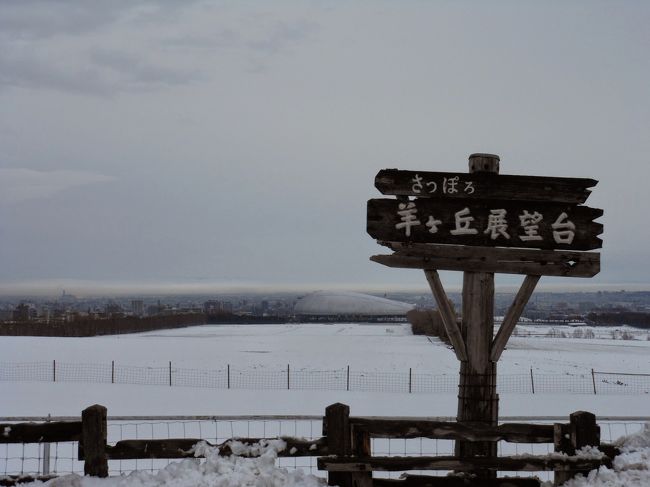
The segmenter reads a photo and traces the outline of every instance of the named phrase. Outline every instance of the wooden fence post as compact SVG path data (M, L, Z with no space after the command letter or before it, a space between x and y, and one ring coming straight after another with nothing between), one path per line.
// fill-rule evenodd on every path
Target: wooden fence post
M578 411L570 414L570 424L555 424L554 437L555 451L566 453L570 455L575 455L576 451L586 446L600 446L600 428L597 424L595 414L583 411ZM555 476L554 485L559 485L579 474L587 475L589 471L581 471L556 471Z
M82 436L79 445L79 458L84 460L84 474L97 477L108 477L108 463L106 455L107 427L107 410L104 406L98 405L93 405L82 411Z
M369 433L366 431L355 431L354 427L351 428L352 440L352 454L357 457L364 458L371 457L371 442ZM371 470L368 472L356 472L352 474L352 485L355 487L372 487L373 483Z
M349 420L349 406L340 403L336 403L326 407L325 420L323 424L323 433L327 439L328 451L329 455L349 456L351 448L351 438ZM352 487L351 474L340 472L328 472L328 485L337 485L341 487Z
M349 406L337 402L327 407L323 429L323 434L327 437L328 455L347 456L353 455L363 457L370 456L370 436L364 432L356 432L354 439L349 421ZM328 485L336 485L340 487L372 487L372 472L328 472Z

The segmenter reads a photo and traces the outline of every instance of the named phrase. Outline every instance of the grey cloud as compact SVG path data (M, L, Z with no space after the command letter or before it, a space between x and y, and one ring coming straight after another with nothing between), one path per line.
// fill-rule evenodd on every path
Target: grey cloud
M149 85L171 85L184 84L192 81L199 77L198 73L180 69L174 69L158 65L148 62L141 58L123 51L100 49L95 49L90 53L90 58L96 66L108 68L133 87Z
M25 39L40 39L62 34L71 35L92 31L102 26L112 23L122 16L125 10L132 7L137 3L124 0L112 0L108 2L101 1L97 2L80 0L76 1L40 0L4 0L0 5L0 30L6 37Z
M19 87L33 89L46 89L83 94L107 96L116 91L115 87L103 77L98 70L86 67L75 70L66 69L59 64L32 54L15 55L0 51L0 87Z
M92 32L121 20L140 22L155 21L172 18L181 10L196 2L196 0L111 0L107 1L101 0L1 0L0 5L0 34L15 39L41 39L61 35L76 35Z
M275 22L267 33L262 38L246 42L246 47L256 50L272 53L276 52L287 47L291 44L306 39L313 32L317 29L317 24L305 20L290 23L283 21Z
M0 71L0 87L17 87L40 90L49 90L99 96L109 96L123 92L136 92L186 84L207 78L208 69L200 59L205 49L233 49L241 63L240 68L248 72L266 70L272 55L308 37L318 27L315 23L302 19L280 20L269 14L236 16L233 21L225 11L214 25L202 24L196 29L193 24L202 15L201 10L191 8L195 2L151 1L114 1L108 2L40 0L9 1L0 4L0 42ZM192 30L183 28L192 23Z
M94 172L58 170L54 171L39 171L22 168L0 168L0 201L6 203L14 203L27 200L48 198L56 194L69 189L89 184L114 181L115 178Z
M12 52L0 51L0 86L19 87L34 89L44 89L90 95L110 96L120 92L154 89L158 87L185 84L200 77L199 71L187 71L179 68L173 69L154 64L129 53L114 50L98 49L91 51L86 61L73 60L67 63L22 49Z

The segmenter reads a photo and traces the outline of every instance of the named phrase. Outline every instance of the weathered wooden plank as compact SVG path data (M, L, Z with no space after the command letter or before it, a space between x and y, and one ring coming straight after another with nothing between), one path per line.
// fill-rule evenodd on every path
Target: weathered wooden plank
M370 199L367 205L367 233L378 240L497 247L508 247L577 250L588 250L600 248L603 242L598 236L603 230L602 224L592 221L603 214L603 210L582 206L538 202L534 203L509 201L444 201L421 198L410 202L404 202L394 199Z
M394 242L379 242L397 251L392 255L373 255L370 260L392 267L426 269L493 272L513 274L558 276L571 277L592 277L600 271L600 254L595 252L554 251L526 249L502 248L428 244L402 244Z
M378 478L373 480L373 487L539 487L541 484L539 479L535 477L503 477L491 479L484 479L471 477L466 475L460 476L434 476L412 475L408 474L399 479L380 479Z
M458 360L462 361L467 360L466 348L457 322L456 315L445 292L438 273L436 270L425 270L425 275L437 303L444 326Z
M433 198L466 199L502 199L567 203L576 204L585 202L591 191L587 189L596 186L597 180L582 178L563 178L515 175L500 175L485 173L459 173L412 171L393 169L383 169L375 176L375 186L382 194Z
M508 310L504 319L491 345L490 359L494 362L498 361L528 301L534 290L536 285L540 278L540 276L527 275L524 280L512 304Z
M371 457L367 458L347 457L320 457L317 461L318 469L333 472L376 471L440 470L469 471L479 469L485 469L507 471L518 471L581 470L586 471L598 468L602 465L611 467L611 459L604 457L600 459L584 458L575 456L559 457L518 455L520 456L492 457L478 457L462 459L454 456L392 457Z
M78 441L81 436L82 425L81 421L67 421L63 422L0 424L0 443L51 443L71 441Z
M195 457L194 445L205 440L194 438L185 438L175 439L144 440L123 440L118 442L113 446L107 446L107 458L113 460L141 459L156 458L163 459ZM232 455L231 441L237 441L250 446L265 441L280 439L286 443L286 448L277 452L278 457L294 457L328 455L328 451L325 437L315 440L306 440L289 437L279 438L235 438L216 445L206 442L210 446L215 446L219 448L219 455L224 456Z
M355 430L359 429L365 431L373 438L420 438L474 441L506 441L514 443L553 443L554 438L553 425L548 425L521 423L508 423L496 426L466 424L455 422L448 422L411 419L380 419L357 417L351 417L350 422Z

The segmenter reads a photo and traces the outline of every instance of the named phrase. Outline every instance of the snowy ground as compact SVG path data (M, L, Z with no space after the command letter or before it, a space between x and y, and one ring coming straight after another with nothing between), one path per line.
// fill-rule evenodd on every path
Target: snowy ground
M384 371L426 370L432 373L458 374L458 365L452 352L438 341L411 335L408 327L400 324L348 324L288 325L214 325L112 337L76 338L0 337L1 362L25 362L54 360L83 363L115 362L132 365L161 366L171 361L181 367L216 368L229 364L239 368L282 368L289 362L292 368L319 369L339 369L349 365L357 370ZM349 404L354 415L417 416L454 417L456 410L456 394L411 394L289 390L231 390L109 384L28 382L1 382L0 416L78 415L83 408L95 403L106 405L110 415L228 415L287 414L322 415L326 406L336 401ZM513 337L499 364L501 374L527 373L531 368L540 373L584 374L592 370L640 373L650 373L650 343L643 335L629 341L611 339L610 331L604 330L593 339L553 338L544 336ZM500 416L563 416L580 409L592 411L599 416L645 416L650 414L650 396L539 394L500 394ZM138 473L131 480L101 481L68 477L61 485L129 485L185 485L186 474L200 483L207 480L221 486L208 470L213 467L185 463L157 474ZM273 470L268 473L281 483L268 482L263 485L317 485L318 480ZM552 327L534 327L543 336ZM610 485L650 485L634 482Z
M397 324L287 324L283 325L210 325L138 334L83 338L0 337L0 354L2 362L22 362L57 360L82 363L115 362L132 365L165 365L170 361L182 367L212 368L230 364L236 367L283 367L288 364L309 369L338 369L349 365L358 370L404 371L410 368L438 373L457 373L458 365L454 355L439 341L411 335L409 325ZM499 372L507 374L528 372L530 367L541 372L557 372L588 371L592 368L619 372L650 373L650 343L643 334L636 340L616 340L609 338L584 339L512 336L499 364ZM545 334L551 329L571 333L571 327L523 326L522 330ZM599 336L609 337L611 329L600 329Z

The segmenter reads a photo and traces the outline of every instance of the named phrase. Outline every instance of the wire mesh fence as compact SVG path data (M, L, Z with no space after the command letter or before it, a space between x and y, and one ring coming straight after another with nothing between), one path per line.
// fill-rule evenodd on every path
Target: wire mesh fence
M154 417L140 417L108 418L108 443L113 444L119 440L134 439L199 438L218 445L231 438L244 437L270 438L288 436L316 439L322 436L322 416L195 417L183 416ZM0 475L40 475L47 474L64 475L70 473L83 474L83 462L77 460L78 442L47 444L0 444ZM450 440L438 440L423 438L408 439L371 439L371 448L374 456L423 456L454 455L454 442ZM601 429L601 441L609 443L624 435L628 435L642 430L650 417L620 418L598 418ZM139 460L109 460L109 475L127 474L135 470L155 472L174 462L187 461L178 459L143 459ZM501 441L498 445L498 455L512 455L525 454L544 455L553 452L553 444L520 444ZM323 478L325 473L317 469L315 457L277 458L276 465L289 469L300 469ZM567 417L503 417L500 421L507 422L512 421L545 424L567 421ZM398 478L401 472L375 472L375 477ZM535 472L543 480L550 480L553 472ZM20 418L21 421L42 421L44 418ZM502 472L506 475L521 476L522 472ZM0 418L1 422L10 422L17 418ZM427 472L428 475L444 475L444 472ZM434 418L443 421L453 421L453 418ZM52 421L71 419L51 417Z
M128 384L227 389L250 389L341 390L366 392L415 393L457 393L458 376L454 374L434 374L409 368L403 372L389 371L356 371L347 367L331 370L312 370L287 366L280 368L239 369L228 365L218 369L183 368L175 366L170 362L165 366L134 366L114 363L99 364L51 362L14 363L0 362L0 381L41 381ZM606 394L650 394L650 374L634 374L596 371L592 370L581 373L545 374L535 372L531 369L527 374L499 374L497 389L499 393L535 393Z

